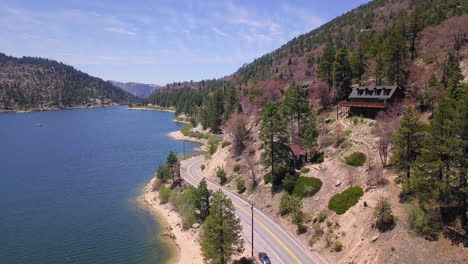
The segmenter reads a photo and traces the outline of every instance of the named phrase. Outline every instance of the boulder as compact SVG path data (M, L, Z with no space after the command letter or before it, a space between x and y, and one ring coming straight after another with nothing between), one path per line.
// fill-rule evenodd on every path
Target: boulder
M197 229L201 226L200 225L199 223L194 223L192 226L192 228Z
M335 184L336 187L340 186L342 184L341 180L337 180Z

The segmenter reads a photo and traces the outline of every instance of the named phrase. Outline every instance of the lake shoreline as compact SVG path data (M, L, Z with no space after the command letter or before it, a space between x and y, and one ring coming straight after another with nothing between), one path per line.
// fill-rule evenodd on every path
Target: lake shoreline
M129 107L126 109L131 110L146 110L155 111L168 112L175 113L175 110L167 108L162 108L146 107Z
M191 264L203 263L203 259L200 242L196 239L199 237L200 228L196 229L191 228L187 230L183 230L181 225L182 219L180 213L174 210L174 209L170 203L160 204L158 197L158 191L154 191L153 188L155 177L153 177L143 188L142 200L147 210L151 212L155 218L155 219L161 226L160 236L170 250L170 256L166 263ZM202 151L206 148L207 140L189 137L184 135L180 130L168 133L167 136L178 141L187 141L202 144L194 150ZM164 111L151 108L127 108L130 109ZM177 122L175 119L173 122Z
M123 104L111 103L113 104L103 105L82 105L78 106L60 107L47 107L41 108L21 109L0 109L0 113L16 113L20 114L25 113L44 112L55 111L69 110L86 109L103 108L120 106Z
M144 186L142 198L146 207L154 216L156 220L161 226L160 236L168 247L170 251L169 254L170 256L166 262L167 263L189 264L190 263L194 264L203 263L203 259L201 251L201 247L199 241L197 240L200 228L196 229L183 230L181 224L182 219L179 213L175 211L173 207L169 203L161 204L158 198L158 191L153 191L154 177Z

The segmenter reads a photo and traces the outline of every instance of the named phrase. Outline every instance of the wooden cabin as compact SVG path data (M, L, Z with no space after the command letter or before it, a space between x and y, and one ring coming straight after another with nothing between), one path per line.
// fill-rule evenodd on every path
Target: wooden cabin
M347 101L340 102L337 107L337 120L341 114L341 116L352 115L356 115L365 117L374 118L379 111L386 109L388 105L403 98L404 94L399 86L357 86L359 87L354 87Z
M307 155L305 151L298 145L294 144L290 144L292 145L289 145L293 158L293 164L295 168L299 168L307 162Z

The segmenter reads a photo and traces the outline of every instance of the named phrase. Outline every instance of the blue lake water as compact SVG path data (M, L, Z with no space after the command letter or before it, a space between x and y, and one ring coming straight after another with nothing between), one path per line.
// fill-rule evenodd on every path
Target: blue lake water
M25 263L29 264L40 263L163 263L167 256L167 251L158 237L159 227L150 214L140 207L136 200L143 186L152 176L158 163L164 161L169 151L183 152L183 144L188 153L197 144L174 141L167 137L167 133L179 129L180 125L172 121L173 113L139 110L128 110L123 107L106 108L15 114L0 114L0 264Z

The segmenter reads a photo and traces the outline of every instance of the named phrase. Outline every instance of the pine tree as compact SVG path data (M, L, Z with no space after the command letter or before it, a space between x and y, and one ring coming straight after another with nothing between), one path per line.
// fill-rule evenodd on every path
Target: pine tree
M362 46L359 47L359 48L354 51L350 58L350 63L352 75L352 78L358 80L356 81L360 81L363 74L365 73L366 69L365 58Z
M305 127L303 135L303 144L310 157L311 157L316 153L318 144L317 145L318 132L316 127L316 123L315 116L311 114L308 118Z
M324 52L319 61L318 70L320 77L327 82L330 87L333 85L333 64L335 57L335 51L334 47L332 43L328 43L324 50Z
M171 151L167 157L166 164L168 167L172 167L173 165L177 163L178 159L176 155Z
M389 30L388 36L386 38L383 45L383 64L384 74L389 84L390 83L395 83L398 85L402 82L402 68L405 58L407 50L406 46L405 33L403 25L397 25Z
M203 221L209 216L210 212L210 203L211 193L208 189L205 179L203 179L199 184L197 190L198 195L198 199L196 203L196 206L200 213L200 219Z
M260 130L260 140L262 140L262 147L264 151L262 154L262 160L265 166L271 166L271 171L272 175L275 175L275 169L276 165L288 161L288 151L286 145L288 141L287 127L283 117L280 112L277 104L273 101L268 101L266 104L261 117Z
M413 61L416 55L416 42L419 37L419 34L423 28L421 14L421 9L417 9L412 12L412 13L409 18L409 33L408 35L410 44L410 48L409 48L411 56L411 61Z
M446 94L439 104L435 111L434 116L428 129L428 135L423 144L424 148L421 155L417 160L417 165L415 170L416 182L416 189L421 206L423 209L439 212L441 217L444 217L445 208L459 208L459 214L463 228L467 231L467 222L466 218L468 186L467 185L468 165L467 161L468 145L468 111L466 106L468 105L468 94L467 85L457 93L451 93L447 89Z
M338 97L341 99L345 99L350 94L351 90L351 68L348 60L348 56L347 49L344 47L337 52L333 65L333 81L338 90Z
M409 181L411 174L411 169L418 155L420 154L424 137L424 127L414 115L413 111L408 107L405 111L402 119L400 123L400 127L398 133L394 136L395 142L395 147L393 151L392 159L396 166L402 173L406 174L406 180Z
M240 225L240 221L235 215L235 209L231 200L224 195L219 189L213 195L212 204L210 210L210 214L203 225L203 229L201 247L205 262L212 264L225 264L229 262L232 256L237 254L243 251L244 242L241 236L242 226Z
M237 101L236 92L233 84L229 84L225 89L223 102L224 104L224 113L223 120L228 120L231 116L231 114L235 112L237 110L236 107Z
M297 137L292 136L292 141L300 137L301 125L306 118L309 114L309 103L307 99L307 90L296 84L294 84L285 92L281 106L285 117L292 123L296 122L297 126ZM293 133L293 129L291 129L292 135Z

